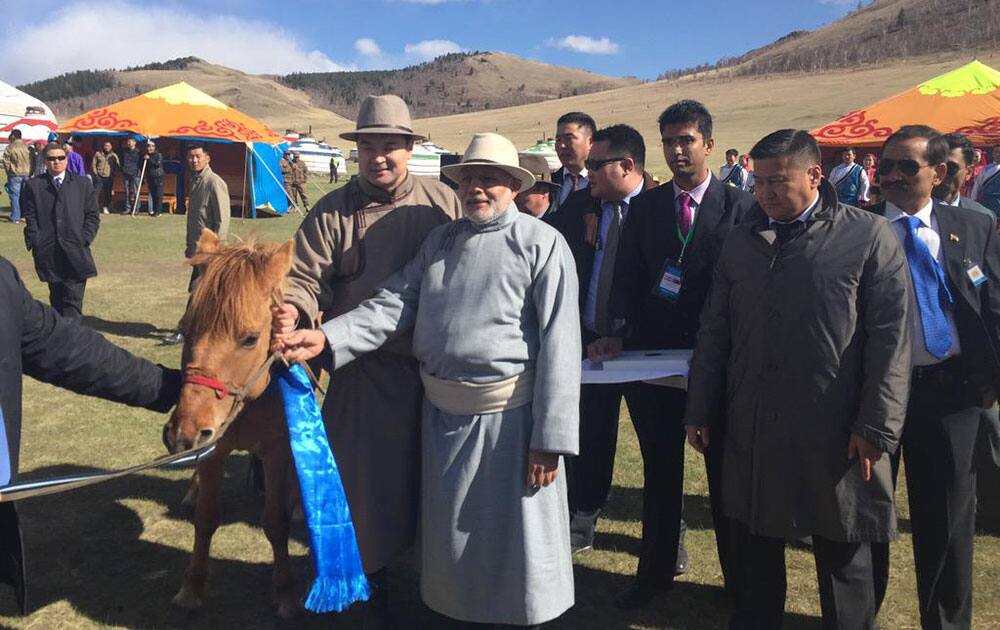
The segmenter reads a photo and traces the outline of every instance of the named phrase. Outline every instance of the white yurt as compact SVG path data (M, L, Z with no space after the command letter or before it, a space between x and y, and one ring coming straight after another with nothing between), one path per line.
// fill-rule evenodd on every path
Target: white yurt
M441 155L448 152L430 142L414 143L412 156L406 165L410 173L420 176L426 176L438 178L440 175Z
M522 154L532 154L541 155L546 161L551 171L557 170L562 166L556 153L554 140L538 140L535 145L521 151Z
M41 141L47 140L48 134L56 129L57 121L51 109L40 100L10 85L0 81L0 147L5 148L10 132L15 129L21 130L23 139L28 142Z
M331 158L335 158L338 165L338 174L346 176L346 163L340 150L327 144L308 137L302 137L289 144L288 151L298 155L312 174L329 175Z

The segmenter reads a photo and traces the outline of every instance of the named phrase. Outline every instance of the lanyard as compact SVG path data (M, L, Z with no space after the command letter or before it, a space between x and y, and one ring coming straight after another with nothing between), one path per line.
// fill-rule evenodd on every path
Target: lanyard
M694 234L697 222L697 218L700 213L695 212L691 227L686 237L682 235L679 225L676 226L677 234L679 242L682 244L682 248L677 260L678 267L682 263L684 254L689 243L692 239Z

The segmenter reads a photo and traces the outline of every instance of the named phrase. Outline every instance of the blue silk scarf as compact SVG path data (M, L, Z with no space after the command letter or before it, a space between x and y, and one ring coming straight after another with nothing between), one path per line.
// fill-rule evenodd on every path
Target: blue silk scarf
M368 600L370 594L368 582L362 568L355 532L340 475L328 441L326 431L310 381L301 365L294 365L289 368L278 368L277 375L287 421L291 446L300 485L302 504L306 519L316 576L305 602L305 609L319 613L342 611L356 601Z

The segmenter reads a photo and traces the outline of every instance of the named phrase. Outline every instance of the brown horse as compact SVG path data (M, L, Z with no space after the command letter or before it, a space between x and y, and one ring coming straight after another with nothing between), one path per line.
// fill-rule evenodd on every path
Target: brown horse
M195 535L194 548L181 590L173 597L173 603L188 610L200 607L204 600L211 539L221 520L220 494L224 460L232 450L249 450L262 459L265 479L263 527L274 552L272 584L279 617L293 617L299 608L289 565L289 494L297 491L283 407L279 395L263 395L271 377L262 367L268 361L271 319L270 305L280 302L286 276L292 261L292 242L281 245L249 242L224 248L215 234L205 229L192 262L203 270L180 324L185 340L182 361L185 378L178 404L164 428L164 442L173 453L207 443L224 430L212 454L202 457L197 464L197 489L194 515ZM222 424L238 411L225 429Z

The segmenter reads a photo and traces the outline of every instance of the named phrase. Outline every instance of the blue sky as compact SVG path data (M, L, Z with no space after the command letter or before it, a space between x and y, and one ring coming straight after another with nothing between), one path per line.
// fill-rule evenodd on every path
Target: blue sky
M742 53L798 29L813 29L838 19L857 4L856 0L704 0L698 2L615 0L565 2L554 0L160 0L156 2L133 0L3 0L4 23L0 24L0 80L17 84L77 69L121 67L189 55L255 73L399 67L458 50L500 50L545 62L577 67L612 76L632 75L650 80L666 69L687 67Z

